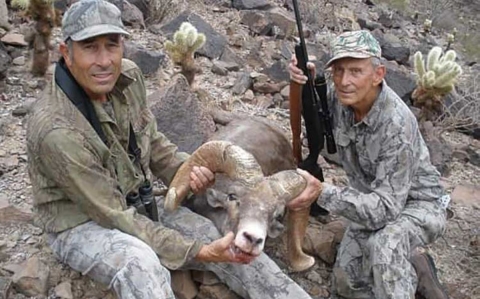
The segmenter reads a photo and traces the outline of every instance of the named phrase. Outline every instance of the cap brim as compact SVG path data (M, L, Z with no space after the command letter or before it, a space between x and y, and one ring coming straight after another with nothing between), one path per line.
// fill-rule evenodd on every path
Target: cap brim
M96 25L89 27L86 28L68 37L70 38L74 41L81 41L90 38L102 35L111 34L119 34L127 36L131 35L130 34L122 28L117 26L107 24L104 24L100 25Z
M360 59L365 58L374 57L373 55L364 53L354 52L346 52L337 55L330 59L325 66L325 69L329 68L334 61L344 58L358 58Z

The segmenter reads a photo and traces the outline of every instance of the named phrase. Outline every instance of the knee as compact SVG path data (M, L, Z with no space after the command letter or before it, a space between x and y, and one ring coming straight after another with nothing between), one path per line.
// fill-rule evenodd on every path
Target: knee
M117 274L120 273L131 277L135 277L135 275L142 275L146 279L149 277L155 278L156 277L163 277L170 282L170 273L160 262L159 258L150 246L138 239L136 239L127 246L125 246L124 255L119 256L118 263L116 266Z
M374 233L367 241L367 248L373 265L384 264L391 264L398 254L408 256L409 243L408 236L408 232L400 226L392 224L393 225L388 225Z

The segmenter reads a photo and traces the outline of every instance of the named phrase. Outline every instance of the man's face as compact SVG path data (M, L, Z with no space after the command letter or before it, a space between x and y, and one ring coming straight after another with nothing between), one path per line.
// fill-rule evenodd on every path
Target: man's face
M332 73L337 97L343 105L352 107L361 106L366 101L370 100L376 96L377 89L375 88L382 82L384 75L384 66L379 66L374 69L370 58L359 59L357 58L343 58L333 63Z
M66 45L61 45L60 50L70 71L76 80L89 96L93 100L106 100L106 96L113 88L121 72L121 63L123 55L123 46L120 34L107 34L76 42L72 41L72 45L69 49Z

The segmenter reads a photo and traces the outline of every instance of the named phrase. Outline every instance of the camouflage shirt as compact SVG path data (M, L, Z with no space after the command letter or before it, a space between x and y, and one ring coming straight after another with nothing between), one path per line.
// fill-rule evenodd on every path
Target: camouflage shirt
M438 201L446 194L439 182L440 174L430 162L428 149L422 137L415 117L407 106L384 81L381 92L368 113L360 122L355 123L353 111L348 107L342 105L331 96L331 103L338 154L349 179L349 187L338 187L325 183L323 192L319 199L318 203L334 213L341 215L361 226L373 230L379 229L397 218L400 214L408 200Z
M153 175L168 184L179 167L189 155L177 151L177 147L162 134L157 131L156 121L151 112L147 107L144 80L140 70L133 62L125 59L122 62L122 72L113 90L107 95L114 109L115 119L111 118L99 102L92 101L107 140L108 146L103 142L86 119L54 81L47 87L42 96L37 102L29 119L27 131L27 145L29 173L33 187L34 203L36 214L35 221L48 232L57 233L74 227L91 220L105 227L118 229L139 238L151 246L158 255L163 265L171 269L175 269L183 265L197 254L202 244L194 240L187 240L178 232L165 227L136 212L134 208L127 208L125 197L127 193L138 188L144 178L138 163L132 163L126 150L128 145L130 123L132 123L138 145L142 151L141 162L145 169L150 169L148 176Z

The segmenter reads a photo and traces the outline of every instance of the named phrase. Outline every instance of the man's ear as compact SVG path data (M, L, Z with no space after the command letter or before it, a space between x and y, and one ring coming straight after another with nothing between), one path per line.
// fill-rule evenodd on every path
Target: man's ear
M61 54L64 59L67 66L70 66L72 62L70 58L71 58L71 53L69 53L69 48L65 42L61 42L59 46L59 50Z
M383 80L385 76L386 72L386 67L383 65L377 66L374 72L374 76L373 85L376 86L377 86L382 83Z

